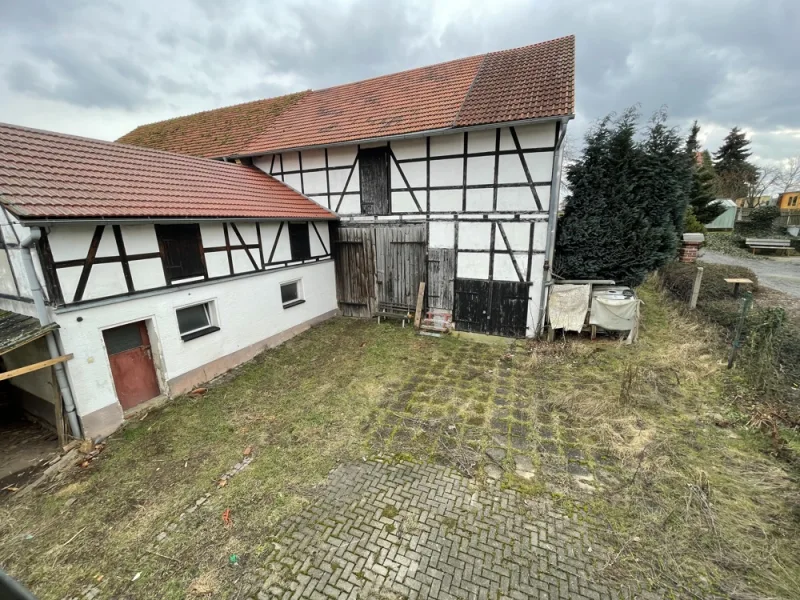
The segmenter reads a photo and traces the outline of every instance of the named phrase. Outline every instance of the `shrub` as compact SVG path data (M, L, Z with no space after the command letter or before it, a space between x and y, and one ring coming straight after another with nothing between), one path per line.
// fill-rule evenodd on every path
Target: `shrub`
M750 215L750 223L755 227L762 229L771 229L773 224L774 220L780 216L780 210L775 206L759 206L754 208Z
M743 221L736 223L735 230L743 236L760 236L767 237L781 232L777 231L773 225L775 219L780 216L780 210L774 206L758 206L752 210L748 221Z
M684 223L684 233L699 233L706 234L706 227L699 220L696 216L692 207L688 205L686 212Z
M703 266L704 272L698 302L698 306L714 301L732 301L732 286L723 280L727 278L748 278L754 282L753 289L758 289L758 279L753 271L744 267L705 263L689 264L677 262L671 262L661 269L663 286L679 299L689 302L698 266Z

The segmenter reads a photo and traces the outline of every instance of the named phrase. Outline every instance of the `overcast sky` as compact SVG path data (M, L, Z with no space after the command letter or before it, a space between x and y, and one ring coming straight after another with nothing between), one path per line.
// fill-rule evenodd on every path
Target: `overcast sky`
M607 1L598 0L393 2L374 0L267 1L173 0L101 1L91 0L0 0L0 121L112 140L141 124L208 109L309 88L319 88L480 53L519 46L574 33L577 39L577 115L570 132L581 136L587 125L602 115L639 102L645 115L666 104L673 123L686 129L693 119L700 120L706 145L713 151L729 128L736 124L750 132L757 160L771 161L800 154L800 47L793 33L800 29L800 4L797 0Z

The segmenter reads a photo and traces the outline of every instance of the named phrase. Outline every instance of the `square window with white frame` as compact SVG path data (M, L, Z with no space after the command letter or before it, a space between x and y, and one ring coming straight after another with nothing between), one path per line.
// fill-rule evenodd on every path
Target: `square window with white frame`
M220 329L217 323L214 308L214 303L211 301L203 303L176 309L176 314L179 330L183 341L188 341L214 332Z
M281 297L281 301L284 308L288 308L304 302L302 283L301 279L285 282L280 284Z

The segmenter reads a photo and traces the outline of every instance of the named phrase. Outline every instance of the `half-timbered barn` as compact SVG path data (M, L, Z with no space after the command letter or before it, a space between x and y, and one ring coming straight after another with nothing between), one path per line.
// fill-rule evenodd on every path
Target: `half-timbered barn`
M143 126L120 138L123 142L252 165L338 214L342 220L333 241L339 306L345 315L370 316L385 307L413 307L419 282L427 281L426 308L451 316L457 329L506 336L534 336L541 328L550 278L559 190L562 145L568 122L574 114L574 37L567 37L520 48L471 57L341 86L244 104Z
M31 405L53 409L58 384L75 435L99 436L119 426L126 411L155 397L185 392L338 311L329 224L337 218L331 211L277 179L253 167L0 124L0 309L38 318L49 342L37 347L39 355L22 357L34 362L60 355L63 378L50 378L44 369L42 381L9 380L37 398Z

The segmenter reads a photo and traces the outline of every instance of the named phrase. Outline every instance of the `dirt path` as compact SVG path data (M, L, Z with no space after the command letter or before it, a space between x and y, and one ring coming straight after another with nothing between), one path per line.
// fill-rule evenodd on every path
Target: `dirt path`
M790 295L796 298L800 298L800 258L779 258L764 260L741 258L706 250L700 255L700 260L711 263L740 266L748 268L755 272L759 279L759 283Z

